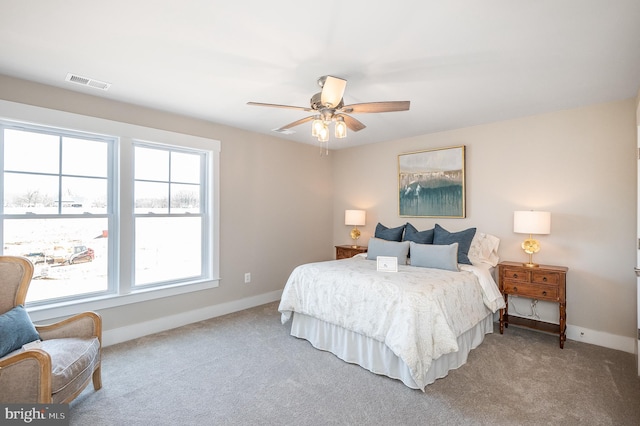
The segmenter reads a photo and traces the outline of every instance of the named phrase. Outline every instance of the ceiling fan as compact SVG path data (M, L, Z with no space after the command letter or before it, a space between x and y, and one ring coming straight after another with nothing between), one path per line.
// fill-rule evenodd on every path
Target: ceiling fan
M374 102L344 105L343 97L347 81L343 79L331 76L322 76L316 81L322 90L312 96L310 102L310 107L304 107L254 102L248 102L247 105L292 109L300 110L313 113L314 114L291 123L274 130L282 133L291 128L313 120L311 135L317 137L320 142L327 142L329 138L329 124L335 121L335 138L346 138L347 128L356 132L366 127L363 123L347 114L364 113L378 113L410 110L410 101L396 101Z

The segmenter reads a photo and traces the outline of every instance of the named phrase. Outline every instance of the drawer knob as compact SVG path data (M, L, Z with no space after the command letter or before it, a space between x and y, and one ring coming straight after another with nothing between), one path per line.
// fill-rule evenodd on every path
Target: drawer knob
M518 291L517 287L514 286L513 289L514 292L517 292Z
M513 278L517 279L518 278L518 274L516 273L514 273L513 276Z
M546 282L547 282L547 277L546 276L542 278L544 279L541 281Z
M545 291L543 291L542 294L543 296L547 296L547 292Z

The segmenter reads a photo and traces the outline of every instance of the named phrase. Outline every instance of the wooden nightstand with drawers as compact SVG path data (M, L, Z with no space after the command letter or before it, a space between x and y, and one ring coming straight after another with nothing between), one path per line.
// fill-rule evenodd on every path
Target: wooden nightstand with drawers
M335 246L336 250L336 258L337 260L341 259L350 258L358 254L367 252L367 246L360 246L354 247L351 245L339 245Z
M500 333L503 334L504 328L511 324L527 327L559 335L560 348L563 348L566 337L566 275L568 268L560 266L541 265L537 267L526 267L522 263L505 261L498 264L498 270L499 288L504 297L506 307L500 310ZM559 304L559 324L552 323L510 315L508 313L508 299L510 295L545 301L555 302Z

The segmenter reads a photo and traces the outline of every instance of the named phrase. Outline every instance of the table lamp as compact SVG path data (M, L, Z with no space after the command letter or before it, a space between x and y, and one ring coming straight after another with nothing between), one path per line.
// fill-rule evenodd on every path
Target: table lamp
M514 211L514 233L520 233L529 234L529 238L524 241L521 246L525 252L529 255L529 262L522 264L527 267L538 267L539 265L534 263L532 259L534 253L540 252L540 245L537 240L532 238L533 234L541 235L546 234L550 234L550 212L536 211Z
M350 233L351 237L354 241L354 245L351 246L354 248L358 248L357 241L361 234L360 230L356 227L365 225L365 220L366 212L363 210L345 210L345 225L354 226Z

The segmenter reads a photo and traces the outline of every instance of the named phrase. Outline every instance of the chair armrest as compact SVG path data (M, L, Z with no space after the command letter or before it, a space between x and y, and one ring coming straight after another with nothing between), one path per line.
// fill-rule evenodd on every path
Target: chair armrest
M102 334L102 323L101 316L94 312L84 312L55 323L46 325L37 325L35 326L42 340L46 340L60 338L97 337L101 344Z
M45 351L38 349L30 349L11 356L6 356L0 360L0 403L52 403L51 384L51 379L52 369L50 356Z

